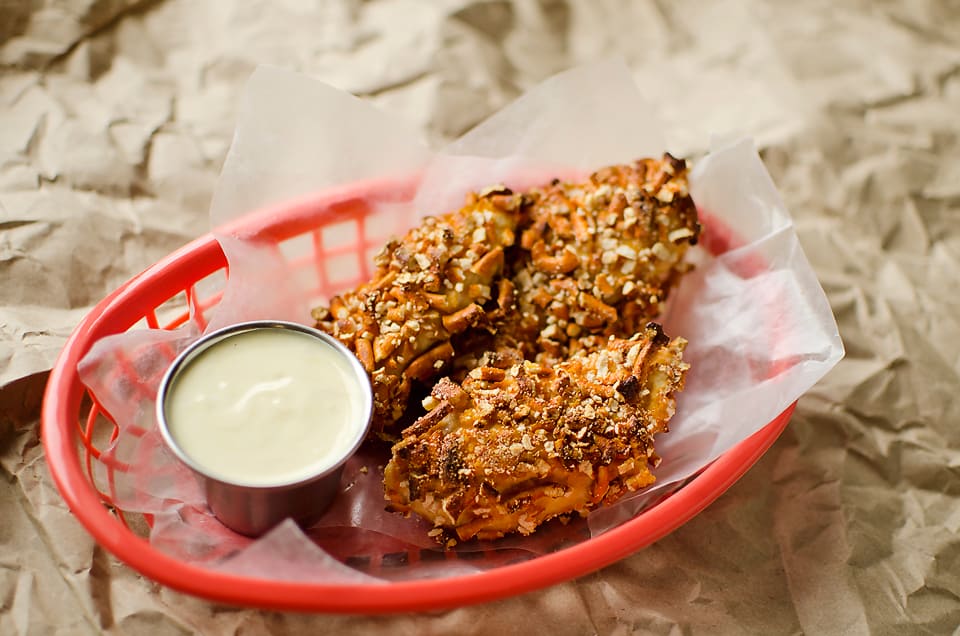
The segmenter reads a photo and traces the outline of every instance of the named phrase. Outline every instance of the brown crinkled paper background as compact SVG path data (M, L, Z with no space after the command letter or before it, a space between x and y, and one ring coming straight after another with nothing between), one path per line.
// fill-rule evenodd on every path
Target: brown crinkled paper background
M8 0L0 4L0 484L0 633L503 633L801 633L948 634L960 624L960 304L960 119L960 5L934 0L864 3L671 2L335 1L315 4L175 1ZM233 130L239 91L255 65L265 63L305 72L401 114L437 143L457 136L543 78L572 65L614 54L623 56L674 135L669 147L677 153L701 154L715 135L752 135L792 215L801 241L830 299L848 355L802 400L785 434L746 476L697 518L648 549L577 581L486 605L424 615L373 618L313 616L221 607L144 581L97 546L64 506L48 474L38 439L39 404L45 377L67 335L90 306L131 276L207 228L210 197Z

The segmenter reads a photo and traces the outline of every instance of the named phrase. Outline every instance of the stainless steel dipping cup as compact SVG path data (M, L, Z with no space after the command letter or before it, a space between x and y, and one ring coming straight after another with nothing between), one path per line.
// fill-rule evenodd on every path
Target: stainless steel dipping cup
M156 416L164 442L177 458L193 471L204 487L208 505L215 516L226 526L239 533L250 536L262 535L284 519L291 518L304 527L317 520L332 502L338 490L343 465L358 449L368 433L372 415L373 396L368 376L356 357L336 339L315 329L294 323L279 321L256 321L236 324L203 336L178 355L163 377L157 397ZM316 339L347 360L361 394L363 419L352 424L357 428L354 443L342 457L321 471L296 481L265 485L230 481L214 476L185 452L170 431L166 414L168 402L176 386L177 377L201 354L219 342L246 332L263 329L283 329L296 331Z

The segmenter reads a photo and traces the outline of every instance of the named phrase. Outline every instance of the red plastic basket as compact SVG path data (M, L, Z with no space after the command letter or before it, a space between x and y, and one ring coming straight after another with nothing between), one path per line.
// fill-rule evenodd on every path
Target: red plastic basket
M110 492L114 473L126 467L103 462L96 440L116 439L119 430L91 399L77 374L77 364L100 338L141 326L174 329L191 318L186 310L165 321L161 310L176 297L185 300L199 326L204 326L206 313L219 301L218 293L201 299L197 283L226 270L227 263L219 243L209 233L166 257L110 294L85 317L70 337L48 380L42 414L42 438L52 475L69 508L101 545L143 575L175 589L216 601L274 609L352 613L378 613L428 610L475 603L518 594L584 575L623 558L666 535L699 513L735 482L771 446L789 421L794 404L754 435L734 447L670 495L623 524L599 536L533 559L452 578L392 582L381 585L331 584L277 581L223 573L174 559L160 551L132 529L124 512L111 504ZM290 264L296 268L314 268L318 296L327 296L357 281L340 281L331 290L326 267L329 258L355 255L360 279L368 276L368 255L383 242L369 231L371 200L402 200L410 195L415 182L382 180L333 189L243 219L229 228L232 233L265 241L280 250L286 241L297 240L311 244L311 254ZM347 223L353 227L355 242L331 247L323 229ZM709 248L716 252L723 234L714 232Z

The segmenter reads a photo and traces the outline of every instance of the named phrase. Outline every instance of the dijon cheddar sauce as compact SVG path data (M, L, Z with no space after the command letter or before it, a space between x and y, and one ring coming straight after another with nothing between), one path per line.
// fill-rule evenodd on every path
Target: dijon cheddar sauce
M344 356L322 341L297 331L282 329L259 329L234 334L210 346L190 362L176 377L169 388L165 406L170 434L182 451L210 476L226 481L260 486L285 484L310 477L337 463L352 447L366 421L358 378Z

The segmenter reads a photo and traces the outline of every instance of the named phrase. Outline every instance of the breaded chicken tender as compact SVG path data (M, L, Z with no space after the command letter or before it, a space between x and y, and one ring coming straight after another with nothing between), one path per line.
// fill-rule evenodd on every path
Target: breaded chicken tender
M376 271L372 280L355 290L333 298L328 306L312 311L317 327L339 339L356 355L370 376L374 395L373 429L378 432L389 428L404 414L413 381L431 380L455 353L449 341L453 336L486 321L483 305L490 302L504 265L504 249L513 245L524 198L505 189L491 189L479 195L472 195L464 208L437 218L429 217L400 240L391 241L375 258Z
M507 368L488 366L473 368L460 385L444 377L424 402L429 412L406 430L393 448L384 479L388 510L419 515L435 525L432 535L442 537L493 539L516 532L527 536L548 519L588 511L655 482L650 467L659 461L654 449L654 435L664 431L675 409L675 395L683 388L687 364L682 361L685 340L667 338L658 325L651 323L630 339L595 338L566 360L550 366L520 359Z
M654 482L654 435L666 431L689 366L681 359L686 340L667 338L653 320L680 276L690 268L683 258L700 234L696 208L688 192L686 163L668 155L600 169L581 182L554 182L519 194L500 185L469 196L461 209L436 218L429 217L400 240L390 242L378 256L373 280L313 311L317 327L337 337L355 353L370 376L374 395L374 431L395 442L383 477L389 510L420 515L435 525L431 535L451 541L498 538L511 533L529 534L548 519L586 513ZM399 434L397 423L407 415L412 387L433 384L424 415Z
M488 349L520 348L527 358L558 362L567 356L584 335L630 337L658 314L673 285L690 266L683 260L688 247L698 241L700 230L696 208L688 192L687 163L666 153L662 159L644 159L599 170L582 183L555 182L527 193L533 204L524 208L519 248L512 251L505 271L513 295L514 309L497 326L497 336Z

